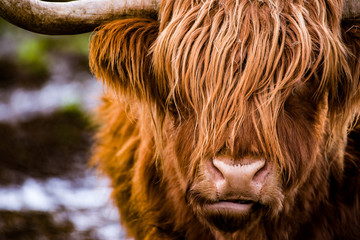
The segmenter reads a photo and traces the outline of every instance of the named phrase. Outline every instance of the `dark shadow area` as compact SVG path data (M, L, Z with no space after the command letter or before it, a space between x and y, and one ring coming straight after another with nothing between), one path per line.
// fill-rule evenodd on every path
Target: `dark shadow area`
M88 167L87 162L89 158L92 134L94 129L90 126L90 122L87 116L75 106L59 110L50 115L44 116L38 116L28 121L11 124L0 123L0 134L1 138L0 145L1 158L0 171L0 185L7 185L11 184L20 185L29 177L40 180L44 180L51 177L65 178L70 180L74 180L84 176L85 171Z
M90 230L82 232L77 232L72 222L65 218L54 218L54 214L44 212L32 211L0 211L0 239L5 240L12 240L16 239L27 240L37 240L41 239L58 240L74 239L81 240L97 240L96 234Z

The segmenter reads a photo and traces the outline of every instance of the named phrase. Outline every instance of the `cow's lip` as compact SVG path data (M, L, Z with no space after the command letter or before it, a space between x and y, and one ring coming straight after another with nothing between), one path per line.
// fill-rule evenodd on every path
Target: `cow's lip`
M222 200L209 202L209 201L204 204L201 204L199 215L205 222L215 227L219 230L223 232L232 232L236 231L245 226L250 222L252 218L257 216L260 203L258 201L239 199L235 200Z
M204 210L209 213L219 213L217 214L226 213L244 215L250 212L252 207L256 202L251 200L245 200L240 199L236 200L220 200L220 201L207 204L204 205Z

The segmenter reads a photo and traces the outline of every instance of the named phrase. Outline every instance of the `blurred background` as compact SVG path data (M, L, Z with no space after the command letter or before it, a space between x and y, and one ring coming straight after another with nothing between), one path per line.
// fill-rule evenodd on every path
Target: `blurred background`
M91 116L99 101L99 97L102 92L102 87L90 73L88 65L88 49L90 34L71 36L47 36L31 33L13 26L0 18L0 240L40 240L74 239L79 240L106 239L124 239L124 232L120 229L117 209L113 206L110 198L111 190L107 179L98 175L88 163L94 132L96 128Z

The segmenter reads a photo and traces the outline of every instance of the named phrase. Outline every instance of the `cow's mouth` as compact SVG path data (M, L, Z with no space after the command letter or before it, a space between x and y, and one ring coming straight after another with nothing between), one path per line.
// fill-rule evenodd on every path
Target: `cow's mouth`
M232 200L221 200L204 204L202 204L200 216L208 223L216 227L218 230L226 232L234 232L243 228L247 226L251 219L257 216L257 211L261 205L257 201L253 200L243 199L234 199Z
M227 214L235 215L239 215L241 216L249 213L256 202L251 200L239 199L237 200L221 200L217 202L206 204L203 206L203 210L208 213Z

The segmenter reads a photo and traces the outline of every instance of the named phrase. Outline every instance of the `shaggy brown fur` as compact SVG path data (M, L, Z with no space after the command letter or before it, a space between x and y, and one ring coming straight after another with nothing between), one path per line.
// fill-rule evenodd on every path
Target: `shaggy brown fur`
M159 20L141 19L128 19L111 22L98 29L93 37L90 48L90 64L95 75L109 86L98 116L103 125L98 135L94 158L100 169L112 178L113 196L129 235L139 239L343 239L360 239L360 123L348 134L359 110L360 52L360 24L340 22L342 0L318 0L314 1L292 0L251 0L186 0L182 1L162 1ZM227 224L222 219L207 219L202 210L203 200L215 198L213 189L204 178L203 162L219 155L227 155L236 158L247 156L261 156L274 165L277 178L262 192L259 208L246 220L237 219L242 227L235 231L221 231L213 225Z

